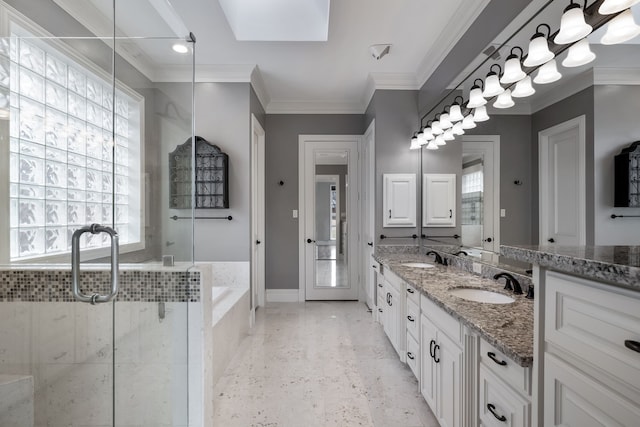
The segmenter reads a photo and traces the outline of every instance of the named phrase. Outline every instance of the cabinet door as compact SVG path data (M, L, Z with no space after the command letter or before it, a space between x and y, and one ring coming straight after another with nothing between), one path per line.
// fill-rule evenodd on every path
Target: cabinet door
M420 367L421 381L421 393L433 412L437 416L436 395L436 364L432 358L433 350L437 337L437 328L425 315L421 315L420 319L420 357L421 363Z
M404 352L404 345L401 346L399 329L400 327L400 317L401 313L400 308L400 299L399 294L393 286L388 286L387 290L389 294L388 306L389 316L388 320L389 322L389 338L393 346L403 361L404 359L404 354L400 354ZM401 326L405 326L403 322Z
M423 226L428 227L455 227L456 223L456 174L424 174L423 181Z
M462 394L461 390L463 359L463 352L458 346L445 335L439 332L435 352L435 357L437 373L437 385L436 390L438 411L437 415L441 427L460 427L462 418L461 407Z
M416 227L416 179L415 174L383 174L383 227Z

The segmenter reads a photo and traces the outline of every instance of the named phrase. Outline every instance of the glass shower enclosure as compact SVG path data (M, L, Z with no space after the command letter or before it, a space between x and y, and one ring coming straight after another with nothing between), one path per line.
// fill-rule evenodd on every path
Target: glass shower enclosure
M189 331L190 305L199 301L198 273L193 271L193 209L170 209L168 153L194 136L193 103L195 43L167 2L111 0L8 0L0 3L0 179L0 327L0 426L198 426L197 395L189 388Z

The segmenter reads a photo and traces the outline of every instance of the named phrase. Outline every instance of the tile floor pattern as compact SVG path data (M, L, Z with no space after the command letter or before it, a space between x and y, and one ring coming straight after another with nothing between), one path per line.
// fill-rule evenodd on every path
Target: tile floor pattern
M339 427L361 426L384 427L437 427L437 422L420 394L417 381L408 367L401 363L379 324L374 323L363 302L308 302L304 303L272 303L256 312L256 325L241 345L236 356L217 385L214 394L215 427Z

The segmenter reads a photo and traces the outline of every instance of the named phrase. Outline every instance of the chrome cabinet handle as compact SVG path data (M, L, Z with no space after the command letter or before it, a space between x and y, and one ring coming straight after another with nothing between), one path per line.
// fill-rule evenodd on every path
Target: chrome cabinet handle
M110 302L118 293L119 260L119 238L118 234L113 228L99 225L100 224L92 224L92 225L80 228L73 233L72 238L72 251L71 255L72 277L72 292L76 300L93 304ZM83 294L80 288L80 239L81 235L88 232L92 234L108 233L111 239L111 292L107 295L101 295L97 293L90 295Z

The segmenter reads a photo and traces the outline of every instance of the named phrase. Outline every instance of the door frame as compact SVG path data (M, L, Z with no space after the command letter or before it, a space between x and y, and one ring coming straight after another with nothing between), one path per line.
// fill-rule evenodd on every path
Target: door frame
M306 223L305 192L305 181L307 172L306 161L307 147L312 143L344 143L355 144L358 157L355 162L357 170L348 170L348 184L354 191L358 191L360 168L359 151L363 135L319 135L301 134L298 138L298 215L299 265L299 286L298 299L300 303L306 301L306 261L305 257L306 247L305 235ZM360 266L359 241L360 237L358 228L348 224L348 234L347 239L348 247L351 252L347 255L350 277L357 279L351 284L359 289L358 274L351 274ZM356 218L361 210L358 194L357 202L353 208L349 207L350 211L347 215ZM357 236L354 243L349 241L349 236Z
M376 243L375 234L375 124L375 120L374 118L362 137L360 153L368 153L367 159L362 154L360 157L361 185L359 201L361 205L361 216L364 220L361 223L360 237L359 242L362 251L360 277L361 288L360 293L360 301L364 302L372 309L376 306L375 283L374 273L371 267L371 260L367 255L374 252ZM370 236L373 246L368 247L367 236ZM371 301L367 300L368 295L367 288L371 291ZM364 193L368 196L366 200L367 206L364 205L365 200ZM365 145L369 149L365 151Z
M586 116L582 115L538 132L538 163L539 197L539 228L538 243L542 245L545 238L545 233L549 225L548 211L549 207L549 193L548 189L549 181L548 177L549 171L549 166L548 162L549 154L549 140L553 136L577 127L578 129L578 172L580 179L578 179L578 206L579 210L577 219L579 228L578 235L580 245L586 244Z
M259 307L265 305L265 190L265 131L253 113L251 119L251 242L251 290L250 294L251 326L255 320L255 310ZM261 243L257 244L258 239Z
M495 253L499 252L500 242L500 221L501 217L500 212L500 135L465 135L461 138L463 145L462 152L482 153L486 163L491 162L490 168L483 167L483 170L490 169L492 173L492 185L488 187L492 192L492 201L491 208L493 212L490 218L492 218L492 242L488 245L492 248L488 248L485 241L482 245L484 250L488 250ZM487 174L483 172L484 177L483 182L487 180ZM460 182L460 187L462 184L462 176ZM483 213L485 219L488 217ZM483 230L483 238L485 234ZM486 155L490 152L491 155Z

